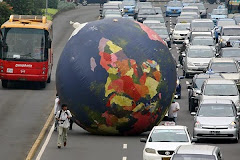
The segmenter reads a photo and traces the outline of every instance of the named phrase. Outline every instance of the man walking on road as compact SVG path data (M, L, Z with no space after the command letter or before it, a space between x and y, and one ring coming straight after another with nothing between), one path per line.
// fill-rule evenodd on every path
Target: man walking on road
M58 96L58 94L56 94L55 102L54 107L54 113L55 117L57 113L60 109L61 111L60 100ZM57 131L58 124L58 120L56 118L55 123L55 129L53 130Z
M169 120L173 120L176 124L177 117L177 113L180 109L180 106L178 102L175 102L174 98L172 101L172 103L169 109L168 116Z
M67 108L67 105L66 104L62 104L62 109L59 111L57 113L55 117L58 121L59 126L58 129L58 139L57 144L58 148L61 148L62 145L66 146L67 140L67 131L70 124L69 121L72 116L70 112Z

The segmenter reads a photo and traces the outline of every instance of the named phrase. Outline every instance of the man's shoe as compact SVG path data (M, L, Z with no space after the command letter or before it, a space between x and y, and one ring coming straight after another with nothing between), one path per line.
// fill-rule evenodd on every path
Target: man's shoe
M58 146L59 150L61 147L62 146Z
M66 146L66 142L64 142L64 146Z

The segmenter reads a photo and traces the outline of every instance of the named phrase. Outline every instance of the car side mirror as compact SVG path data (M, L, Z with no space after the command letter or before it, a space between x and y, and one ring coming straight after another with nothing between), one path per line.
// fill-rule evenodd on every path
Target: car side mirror
M208 13L209 16L211 16L211 13Z
M203 71L205 74L207 72L207 68L204 68Z
M190 27L186 27L187 30L190 30Z
M140 142L146 143L147 141L147 139L145 138L140 138Z
M237 112L237 116L239 117L240 116L240 112Z
M196 116L196 112L191 112L192 117L193 116Z
M179 76L179 79L184 79L186 77L184 76Z

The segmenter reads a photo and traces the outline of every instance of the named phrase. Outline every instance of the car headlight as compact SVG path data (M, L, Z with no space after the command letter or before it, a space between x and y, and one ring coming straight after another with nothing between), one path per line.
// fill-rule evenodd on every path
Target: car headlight
M233 129L236 128L236 122L232 121L234 122L231 122L228 126L229 129Z
M146 148L145 151L148 153L156 154L156 153L155 149L150 148Z
M202 127L201 123L197 121L195 124L195 127L198 128L202 128Z
M188 61L187 64L189 66L194 66L194 64L193 63Z

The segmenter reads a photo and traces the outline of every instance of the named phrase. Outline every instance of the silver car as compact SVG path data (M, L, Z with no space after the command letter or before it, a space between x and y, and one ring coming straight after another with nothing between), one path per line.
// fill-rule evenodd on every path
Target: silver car
M234 80L239 90L240 88L240 72L239 65L237 61L231 58L213 58L209 63L209 65L207 69L207 72L221 73L222 77L226 79Z
M183 72L184 76L188 77L197 73L203 73L204 69L205 71L207 67L210 60L214 57L215 57L215 53L214 52L210 46L206 46L190 45L186 50L186 54L184 55L183 53Z
M213 78L215 79L210 78L210 79L205 80L201 88L200 98L199 98L201 103L202 100L213 99L228 99L232 100L235 104L237 108L238 113L239 111L239 92L235 83L233 80L229 80L221 78Z
M219 147L215 146L205 145L180 145L175 151L175 152L172 157L171 160L223 160L223 157Z
M210 138L219 139L231 139L235 141L236 142L238 142L239 138L239 114L233 101L232 100L224 99L215 99L217 100L211 99L213 100L203 100L199 106L197 113L195 112L190 113L195 116L194 118L194 122L193 137L197 139L197 140L202 139Z

